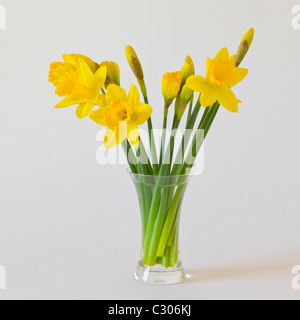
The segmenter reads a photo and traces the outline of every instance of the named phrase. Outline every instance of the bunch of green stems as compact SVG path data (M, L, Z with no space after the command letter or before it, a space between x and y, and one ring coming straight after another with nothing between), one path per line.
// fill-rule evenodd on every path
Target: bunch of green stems
M175 113L173 121L171 137L165 151L163 154L161 163L158 164L155 145L152 134L150 134L150 146L152 158L152 163L141 139L140 144L135 155L129 141L125 141L122 145L127 156L132 174L149 175L155 176L156 186L151 188L145 184L141 183L138 188L141 204L142 215L143 237L144 264L151 266L161 262L165 267L174 266L179 252L173 247L177 246L176 242L178 223L176 214L180 211L179 207L187 183L182 183L178 186L174 185L164 187L162 184L166 176L180 177L182 182L182 175L186 177L186 182L195 160L214 120L220 106L218 102L204 110L196 132L193 138L192 143L188 151L186 150L189 143L199 115L201 110L200 99L198 99L194 107L190 104L185 131L177 155L174 161L174 153L175 141L179 126L183 117ZM152 124L150 117L148 124L150 132L152 132ZM147 96L143 98L148 102ZM171 245L167 247L168 240Z

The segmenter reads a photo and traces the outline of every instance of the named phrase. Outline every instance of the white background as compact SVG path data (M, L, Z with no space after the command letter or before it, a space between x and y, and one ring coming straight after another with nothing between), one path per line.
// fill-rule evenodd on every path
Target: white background
M1 0L7 11L7 30L0 30L0 149L0 265L6 266L8 290L0 292L0 299L300 299L300 291L291 289L292 267L300 263L299 132L300 102L299 77L300 30L291 28L292 8L298 0L209 0L151 0L87 0L83 1L65 0ZM232 53L236 50L242 36L251 27L255 27L256 34L251 51L243 63L250 71L248 77L234 90L242 102L239 115L221 109L206 143L204 174L192 180L184 203L181 233L181 248L184 267L194 277L181 285L169 287L151 287L140 285L131 279L139 256L140 237L139 208L134 188L123 166L98 166L95 157L99 143L95 140L99 127L88 119L77 120L74 107L56 111L53 107L59 100L47 80L50 61L61 60L61 53L83 53L97 61L114 60L120 64L122 84L126 90L135 81L126 62L124 48L128 43L135 47L143 63L156 128L160 128L162 115L161 78L163 73L180 69L187 53L194 59L197 73L204 75L206 56L213 57L220 48L227 46Z

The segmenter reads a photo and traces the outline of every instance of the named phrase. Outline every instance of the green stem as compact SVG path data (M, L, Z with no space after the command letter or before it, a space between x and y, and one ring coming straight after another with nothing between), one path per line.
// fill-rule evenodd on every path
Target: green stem
M168 197L169 191L169 187L165 187L162 192L159 210L157 216L155 223L149 249L145 254L145 261L150 263L150 264L155 260L158 244L160 239L161 231L162 230L167 211L167 207L169 198Z
M140 156L139 160L141 161L144 168L145 175L153 175L153 168L152 168L150 160L144 145L140 137L139 146L140 152Z
M217 101L210 109L204 121L201 121L199 125L198 130L194 137L192 145L188 153L187 158L185 162L182 167L181 174L186 174L186 170L188 167L192 167L195 161L196 157L193 157L194 152L196 149L196 156L197 156L199 152L205 138L206 137L218 111L220 106ZM177 209L180 204L181 197L183 196L184 188L184 184L183 186L178 187L175 194L172 204L168 213L165 222L158 247L157 254L158 257L163 256L172 227L173 222L176 215ZM199 141L199 133L201 133L201 130L204 130L204 135L202 134L203 138Z
M165 268L169 268L170 266L170 247L167 247L167 248L163 257L162 258L162 264Z
M207 116L210 110L210 107L206 107L200 122L199 126L201 126L206 119Z
M177 211L175 215L175 218L173 222L172 227L170 234L170 235L167 242L167 246L172 246L174 244L175 238L178 222L178 216L180 212L181 206L178 206Z
M139 173L138 172L137 164L137 160L135 156L131 146L127 138L122 144L123 149L125 154L130 168L132 173L135 174ZM134 161L135 163L132 162Z
M152 161L153 168L153 172L155 176L157 176L159 171L158 157L157 154L156 146L154 137L153 132L153 128L152 121L151 117L147 120L149 136L150 144L150 149ZM147 101L146 98L145 101Z
M140 138L140 143L139 147L136 151L136 154L138 162L138 166L139 174L144 175L150 175L150 171L151 166L148 165L148 157L141 139ZM149 189L147 185L143 183L143 194L145 205L145 209L146 209L148 213L150 208L151 202L151 194Z
M148 256L154 229L161 199L161 193L162 187L161 185L163 177L170 174L170 169L171 165L169 164L174 147L175 139L180 122L179 120L175 125L175 132L171 136L170 141L165 154L163 158L163 161L154 190L148 222L147 229L145 245L145 251L144 253L146 258L144 263L150 266L155 263L154 259L149 261L146 256Z
M160 159L159 163L160 167L162 165L163 157L165 149L166 135L167 126L168 116L168 109L165 109L164 116L163 125L163 129L161 142Z
M165 250L168 239L170 235L170 234L177 211L185 186L186 185L182 185L177 188L177 189L176 193L175 193L173 201L164 224L163 230L160 239L157 251L156 256L161 257L164 255Z
M172 230L174 233L174 237L173 244L171 247L170 254L170 265L173 267L175 267L178 261L178 246L179 238L178 240L179 234L179 222L177 221L176 220L175 229L174 231Z
M189 118L186 125L186 130L182 139L181 145L176 157L172 171L171 175L177 175L179 172L183 163L184 156L193 131L194 126L201 108L200 100L198 99L194 109L191 116Z
M201 121L199 125L198 129L193 139L192 146L191 146L186 158L185 162L182 167L181 174L186 174L190 172L194 164L199 152L206 137L214 120L219 109L220 105L217 101L213 106L210 107L206 117L205 117L204 121ZM188 171L186 170L189 169Z
M147 120L149 139L150 147L152 162L153 169L153 173L154 175L158 175L159 168L157 152L155 141L153 133L153 128L152 119L151 117ZM144 79L139 79L138 82L144 99L144 103L149 104L148 98L147 91Z
M190 118L192 114L193 106L193 98L190 102L189 107L187 118L187 123Z

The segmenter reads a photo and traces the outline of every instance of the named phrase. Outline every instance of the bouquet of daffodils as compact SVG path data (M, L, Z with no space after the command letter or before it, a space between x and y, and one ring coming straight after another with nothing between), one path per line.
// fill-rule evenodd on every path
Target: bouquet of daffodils
M159 265L168 268L178 266L178 220L183 194L196 157L208 133L220 107L236 113L241 102L233 92L233 87L246 77L248 70L239 67L250 47L255 31L251 28L243 38L236 54L230 55L227 48L221 49L213 59L207 58L207 72L205 77L195 74L194 63L188 55L180 71L163 74L162 91L164 105L161 111L163 115L163 133L158 147L154 137L151 116L153 110L149 103L144 75L140 60L132 47L127 46L125 51L128 63L136 78L139 88L133 83L128 94L120 85L120 67L114 62L105 61L99 64L80 54L63 55L63 62L54 62L50 64L49 81L55 86L57 96L64 98L54 108L63 108L75 105L77 117L81 119L87 117L98 124L107 128L103 140L105 148L110 149L121 144L127 157L131 173L134 179L140 200L142 216L142 236L143 250L141 261L145 266ZM139 134L139 125L148 124L149 148L146 148ZM177 129L183 124L186 131L179 148L175 151L175 141ZM168 124L170 108L174 105L173 121ZM167 139L166 129L172 124L172 135ZM143 98L141 102L139 89Z

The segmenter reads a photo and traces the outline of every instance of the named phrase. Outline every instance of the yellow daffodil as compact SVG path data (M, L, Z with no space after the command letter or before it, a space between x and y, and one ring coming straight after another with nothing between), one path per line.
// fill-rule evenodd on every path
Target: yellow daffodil
M64 54L63 57L64 62L54 62L50 64L50 70L48 78L49 82L53 83L56 88L56 94L61 97L63 97L71 94L78 80L77 63L79 59L84 60L87 64L93 73L99 68L98 64L94 62L88 57L78 54L69 54L71 55Z
M207 107L218 101L223 107L232 112L238 112L238 103L241 103L236 97L231 88L244 79L248 73L247 69L235 67L235 55L230 58L229 53L227 48L222 48L214 59L207 58L207 73L205 78L198 76L191 76L187 81L187 86L194 91L201 93L200 101L203 107Z
M182 81L182 73L180 70L179 72L167 73L166 72L163 76L162 87L162 93L164 97L165 103L166 105L170 104L178 94L180 90Z
M195 74L195 71L194 64L190 56L187 56L185 62L185 63L181 70L182 74L182 81L183 85L185 84L187 79L191 76Z
M57 108L63 108L75 105L79 105L76 111L77 116L81 119L89 115L93 109L95 104L98 102L101 88L103 87L106 79L107 71L107 67L105 66L100 67L94 74L85 60L79 59L77 62L78 79L72 92L61 102L54 107Z
M140 102L140 96L136 86L132 84L128 97L124 89L116 85L113 84L108 86L106 94L101 96L99 100L100 109L94 111L90 114L90 118L95 122L100 125L107 127L104 139L104 144L105 148L109 149L113 148L123 142L127 138L137 148L139 141L138 126L143 125L150 117L153 110L149 105Z
M102 66L106 66L107 68L107 77L105 83L105 88L106 88L111 84L115 84L119 86L120 86L120 70L118 64L112 61L105 61L100 64L100 68Z

